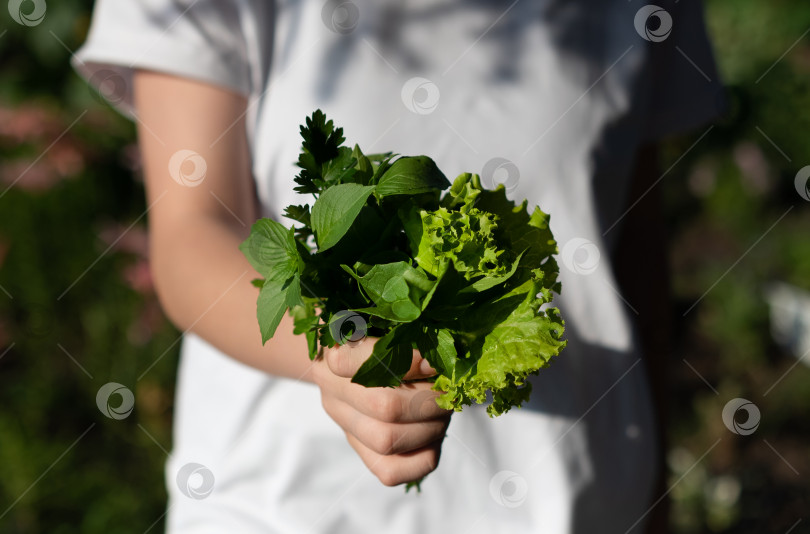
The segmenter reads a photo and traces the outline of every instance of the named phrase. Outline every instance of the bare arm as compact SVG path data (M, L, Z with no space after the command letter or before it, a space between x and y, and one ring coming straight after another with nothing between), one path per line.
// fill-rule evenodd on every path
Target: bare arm
M246 101L240 96L202 83L142 70L135 75L135 101L139 116L139 144L143 153L150 226L150 253L157 292L164 310L178 328L196 333L225 353L246 364L274 375L308 380L310 366L304 338L292 334L291 321L287 316L272 340L262 347L255 311L257 291L249 282L258 276L237 248L248 234L250 224L258 218L244 120ZM169 160L176 152L183 149L192 150L204 158L207 168L206 175L199 185L192 187L176 184L169 172Z
M325 411L344 431L348 441L368 467L387 486L418 479L436 468L450 414L436 406L430 384L425 382L394 388L367 388L351 383L350 378L373 350L373 338L359 345L324 350L324 358L310 363L305 338L293 335L292 321L286 314L272 339L263 347L255 313L258 290L248 282L257 275L238 249L258 215L244 121L245 98L202 83L143 70L135 75L136 106L139 116L139 143L143 152L149 213L152 268L159 299L168 316L179 328L196 333L234 359L273 375L306 380L317 383ZM178 150L192 150L204 158L208 170L199 184L192 187L176 184L169 172L169 161ZM435 373L420 370L423 359L415 352L412 369L405 378L421 378ZM189 161L185 173L195 170Z

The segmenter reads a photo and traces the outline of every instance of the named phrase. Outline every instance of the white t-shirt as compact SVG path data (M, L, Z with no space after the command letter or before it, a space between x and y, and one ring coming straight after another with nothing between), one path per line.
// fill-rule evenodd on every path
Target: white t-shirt
M463 171L482 173L485 183L505 180L512 199L528 201L551 213L551 227L560 244L563 294L555 300L565 318L568 347L534 382L531 403L494 420L479 406L453 415L438 469L424 481L422 495L380 485L350 448L341 430L322 410L317 386L269 376L241 365L192 334L184 339L178 380L173 449L166 471L170 499L168 533L462 533L541 532L546 534L640 532L651 503L656 445L645 372L635 345L631 311L619 296L608 258L624 210L630 167L639 144L698 125L716 114L719 87L698 4L692 0L659 2L664 12L623 0L476 0L279 0L102 0L97 3L90 34L73 63L93 84L108 82L112 102L130 114L132 68L154 69L224 86L249 98L248 126L258 195L265 215L278 218L285 205L307 201L292 192L299 146L298 125L318 107L366 151L430 155L450 178ZM178 484L191 474L200 498Z

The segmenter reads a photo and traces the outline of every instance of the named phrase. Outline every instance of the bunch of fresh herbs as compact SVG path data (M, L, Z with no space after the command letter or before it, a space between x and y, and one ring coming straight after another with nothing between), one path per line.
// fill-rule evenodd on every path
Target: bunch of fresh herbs
M257 306L263 343L273 336L285 311L293 316L295 333L306 336L310 358L317 358L320 349L368 335L379 338L370 357L351 380L366 386L398 386L412 364L412 350L416 347L438 373L433 388L444 393L436 400L441 407L460 411L465 404L490 402L486 410L493 417L527 401L532 387L525 379L546 365L564 347L563 322L556 308L544 307L560 289L555 254L558 248L549 228L549 216L536 208L529 214L526 201L518 205L507 199L503 185L491 190L482 187L478 175L463 173L451 184L429 156L399 157L392 153L364 155L358 146L345 147L343 133L318 109L301 128L303 143L295 191L315 196L314 205L289 205L284 215L299 224L289 228L268 218L257 221L240 248L253 266L265 278L253 281L260 289Z

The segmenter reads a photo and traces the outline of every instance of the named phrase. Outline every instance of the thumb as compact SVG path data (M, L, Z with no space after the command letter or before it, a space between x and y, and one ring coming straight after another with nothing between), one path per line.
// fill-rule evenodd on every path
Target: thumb
M423 358L418 350L413 350L413 359L409 371L404 375L403 380L415 380L427 378L437 375L436 370L432 368L427 360Z

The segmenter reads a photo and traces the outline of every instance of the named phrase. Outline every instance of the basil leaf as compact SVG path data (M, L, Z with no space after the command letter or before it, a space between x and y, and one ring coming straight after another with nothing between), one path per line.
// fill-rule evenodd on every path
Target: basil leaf
M286 280L294 275L303 271L304 264L297 247L292 228L288 229L279 223L270 219L264 218L253 224L250 236L240 245L240 249L254 268L268 280Z
M363 186L356 184L349 183L336 185L326 189L313 206L311 216L312 227L315 233L320 253L335 245L347 232L365 204L367 199L374 191L374 186Z

